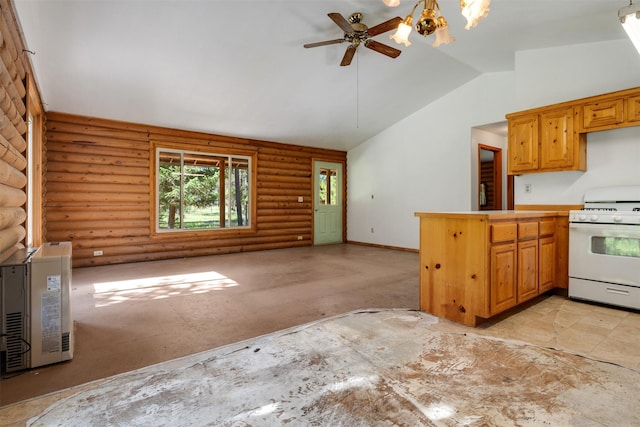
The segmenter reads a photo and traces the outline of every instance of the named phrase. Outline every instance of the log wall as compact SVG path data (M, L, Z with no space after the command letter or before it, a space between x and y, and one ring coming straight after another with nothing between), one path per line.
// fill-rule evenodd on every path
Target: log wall
M27 112L27 89L28 73L31 69L28 57L24 53L24 46L11 1L1 0L0 5L0 262L24 245L26 213L25 209L27 177L27 144L26 140L27 128L26 122ZM36 95L32 95L32 99L39 99Z
M343 205L346 198L346 152L199 133L51 112L46 115L46 166L44 212L46 241L71 241L73 248L73 266L77 267L164 259L312 245L313 233L312 171L314 159L342 163L344 168ZM256 174L254 230L231 230L197 233L156 234L151 218L154 210L151 177L153 144L183 144L185 150L201 147L256 151ZM94 256L94 251L102 251L103 256ZM303 203L298 202L298 196L303 196Z

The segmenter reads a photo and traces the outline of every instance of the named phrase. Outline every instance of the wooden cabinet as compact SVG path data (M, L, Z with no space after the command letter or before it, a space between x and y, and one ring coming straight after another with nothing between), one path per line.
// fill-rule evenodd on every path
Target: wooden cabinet
M572 170L586 170L586 134L590 132L640 125L640 87L625 90L528 110L506 115L508 122L508 174L513 175L540 172Z
M575 120L575 111L573 107L564 107L528 114L508 116L508 173L512 175L517 174L549 171L568 170L586 170L586 139L576 131Z
M486 214L480 213L458 214L416 213L420 218L420 306L421 310L452 320L475 326L480 318L488 318L515 306L555 287L556 271L555 237L556 217L548 213L503 211L507 213Z
M640 95L635 95L627 98L626 103L627 108L626 110L627 114L626 118L628 123L631 125L639 125L634 122L640 122Z
M623 127L640 125L640 93L640 89L611 95L604 95L593 97L590 101L580 104L581 112L581 127L578 131L585 132L589 132L613 129Z
M604 99L587 103L582 106L582 129L584 130L591 131L616 125L624 122L624 99L618 98L614 98L612 99Z
M508 121L508 173L513 174L537 171L539 168L539 136L539 114L534 114L515 118Z

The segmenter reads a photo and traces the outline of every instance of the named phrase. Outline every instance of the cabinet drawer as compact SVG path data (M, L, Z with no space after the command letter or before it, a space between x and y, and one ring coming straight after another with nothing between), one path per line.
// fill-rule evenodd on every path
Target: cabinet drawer
M514 223L508 223L504 224L491 224L491 242L493 243L497 242L514 241L517 235L517 225Z
M555 232L555 220L544 220L539 222L539 234L540 236L553 235Z
M537 238L538 236L538 221L534 222L526 222L518 223L518 239L520 240L524 239Z

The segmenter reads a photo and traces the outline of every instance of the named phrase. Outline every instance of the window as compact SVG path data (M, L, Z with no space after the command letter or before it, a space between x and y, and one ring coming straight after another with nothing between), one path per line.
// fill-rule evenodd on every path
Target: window
M162 148L156 148L156 231L207 230L238 228L245 228L251 226L251 202L250 198L251 168L251 156L246 156L195 152Z
M337 194L337 169L321 168L319 170L319 203L322 205L338 205Z

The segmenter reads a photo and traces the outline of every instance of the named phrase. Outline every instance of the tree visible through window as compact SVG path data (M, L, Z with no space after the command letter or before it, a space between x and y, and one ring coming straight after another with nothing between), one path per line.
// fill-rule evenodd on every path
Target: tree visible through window
M323 205L338 205L337 194L337 170L333 169L321 168L319 170L319 202Z
M177 150L158 149L156 177L157 181L157 229L162 230L203 230L250 226L250 157L190 152Z

